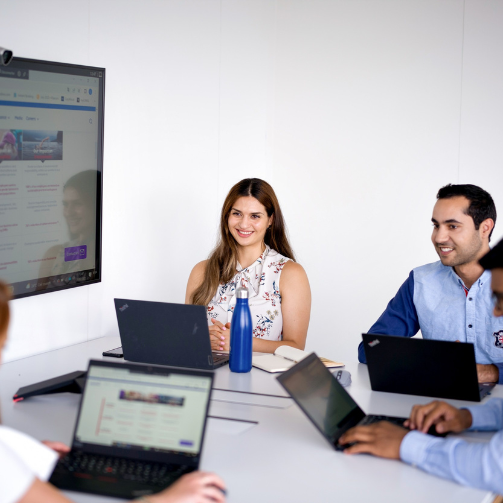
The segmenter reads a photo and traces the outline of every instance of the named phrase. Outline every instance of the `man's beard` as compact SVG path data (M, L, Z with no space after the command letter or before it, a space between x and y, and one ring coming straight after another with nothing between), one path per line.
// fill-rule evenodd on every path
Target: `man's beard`
M461 250L457 247L453 247L454 254L446 257L441 256L439 248L442 247L450 247L450 246L436 244L436 250L443 265L454 267L463 265L475 261L478 257L483 244L478 233L474 233L473 238L469 244L465 248Z

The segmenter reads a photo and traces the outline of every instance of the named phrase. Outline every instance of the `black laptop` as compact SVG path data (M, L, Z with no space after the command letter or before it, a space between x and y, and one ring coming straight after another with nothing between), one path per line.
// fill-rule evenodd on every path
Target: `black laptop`
M76 423L71 452L58 462L49 482L61 489L98 494L129 499L159 492L171 484L184 474L198 469L201 455L214 372L104 361L91 361Z
M478 383L474 346L470 343L465 343L384 335L362 334L371 385L372 390L413 395L480 402L494 387L494 383Z
M328 370L314 352L277 378L280 383L302 410L335 450L342 450L348 446L338 444L338 440L342 434L351 428L358 425L366 425L385 420L401 426L407 418L377 415L366 415L345 389L340 384L334 375ZM432 427L428 433L439 436Z
M205 306L178 304L122 299L114 299L124 359L129 361L154 364L212 370L229 363L229 353L212 352Z

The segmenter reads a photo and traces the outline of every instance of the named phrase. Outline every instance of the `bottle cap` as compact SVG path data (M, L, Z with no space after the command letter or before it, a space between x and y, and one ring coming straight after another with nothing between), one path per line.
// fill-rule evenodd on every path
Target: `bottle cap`
M236 292L236 298L239 299L247 299L248 297L248 291L246 288L240 287L242 288L238 288Z

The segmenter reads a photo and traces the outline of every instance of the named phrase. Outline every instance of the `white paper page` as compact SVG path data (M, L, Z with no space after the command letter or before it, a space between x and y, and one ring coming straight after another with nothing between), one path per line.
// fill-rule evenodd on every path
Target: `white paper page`
M289 346L285 345L277 348L274 354L288 359L293 361L298 362L306 357L311 353L308 353L299 349Z

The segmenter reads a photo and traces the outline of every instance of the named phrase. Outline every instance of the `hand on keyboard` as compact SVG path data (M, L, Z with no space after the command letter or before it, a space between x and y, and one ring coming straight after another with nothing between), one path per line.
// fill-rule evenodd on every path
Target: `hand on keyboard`
M400 449L401 442L409 430L388 421L381 421L376 423L352 428L343 434L339 439L339 444L353 444L344 450L345 454L367 453L386 458L393 459L399 459Z

